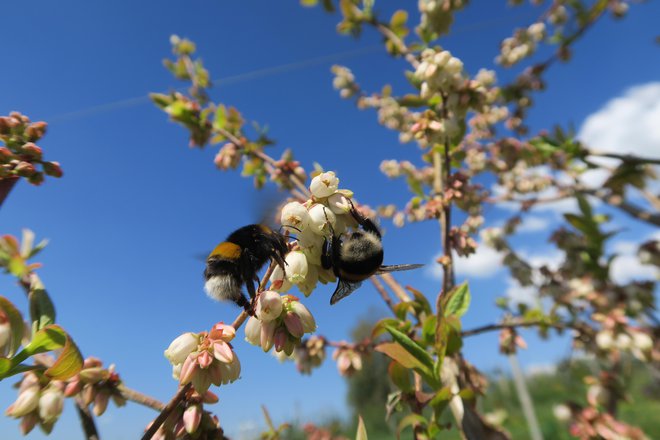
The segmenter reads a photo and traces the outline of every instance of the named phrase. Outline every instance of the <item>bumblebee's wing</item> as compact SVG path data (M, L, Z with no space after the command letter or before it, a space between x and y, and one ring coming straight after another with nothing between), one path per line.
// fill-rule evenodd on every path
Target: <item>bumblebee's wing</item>
M382 265L376 272L376 274L389 273L387 272L403 271L415 269L424 266L423 264L403 264L399 265Z
M349 282L345 280L339 279L337 287L331 298L330 304L333 305L342 299L349 295L361 286L362 282Z

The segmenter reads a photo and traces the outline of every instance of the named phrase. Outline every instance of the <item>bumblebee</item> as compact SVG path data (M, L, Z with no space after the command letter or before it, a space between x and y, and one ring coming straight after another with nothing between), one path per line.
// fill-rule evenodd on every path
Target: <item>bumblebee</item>
M336 236L331 227L332 237L329 241L326 237L324 242L321 262L324 269L332 269L339 281L330 301L331 306L346 297L359 288L362 282L374 274L415 269L424 265L420 264L382 265L384 255L381 232L372 220L362 215L351 205L350 213L361 228L351 233L344 239L340 236Z
M219 301L230 300L252 314L252 302L256 296L255 282L259 284L258 271L272 258L285 271L285 256L288 251L287 237L262 224L252 224L240 228L233 232L211 252L206 261L206 267L204 272L205 282L205 290L208 296ZM250 296L249 301L240 288L245 284Z

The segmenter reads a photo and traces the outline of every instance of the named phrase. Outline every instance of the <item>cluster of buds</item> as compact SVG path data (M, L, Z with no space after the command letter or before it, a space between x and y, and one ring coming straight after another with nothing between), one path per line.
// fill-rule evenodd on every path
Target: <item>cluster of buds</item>
M626 439L631 440L649 440L649 438L638 428L629 425L614 418L611 414L599 411L593 407L582 407L576 404L571 403L560 410L561 421L565 421L567 413L566 409L568 409L570 424L569 432L573 436L582 440L587 440L596 438L610 440Z
M650 361L652 357L652 352L654 347L653 340L649 334L642 330L629 327L627 329L618 331L605 329L598 332L595 337L595 341L598 349L604 352L610 352L613 350L628 351L633 354L636 358L642 361Z
M290 356L299 344L305 333L310 333L316 330L316 322L309 311L296 297L289 295L281 295L274 291L264 291L259 294L256 305L256 317L252 317L248 320L245 330L246 340L253 345L260 346L267 353L274 345L276 353L282 351Z
M79 395L83 404L87 406L93 403L93 412L96 416L100 416L104 413L111 398L117 407L125 406L126 400L119 390L121 383L119 375L115 371L115 366L111 365L106 369L103 368L101 360L93 357L89 357L84 361L82 370L78 374L68 381L64 390L65 397L72 397Z
M336 279L332 270L323 268L321 264L324 243L331 239L333 233L337 236L345 232L348 227L356 227L357 223L351 214L353 207L351 191L339 189L339 180L333 172L323 172L313 178L310 185L311 198L302 203L298 202L291 202L285 205L281 212L281 225L296 234L297 242L292 252L287 255L286 260L287 264L286 273L280 267L276 267L270 279L271 283L270 289L280 292L286 292L294 285L307 296L316 288L318 282L325 283L332 282Z
M64 404L64 390L65 386L64 382L58 381L51 381L45 377L32 372L26 372L18 386L18 399L6 409L6 415L15 418L21 418L20 429L23 435L27 434L38 424L43 431L47 434L51 432L55 424L62 412Z
M229 169L236 169L241 162L242 154L238 146L233 143L229 142L224 145L219 151L216 155L214 159L214 163L219 170L225 171Z
M415 79L421 83L421 90L420 94L423 99L429 99L441 92L446 93L459 88L465 81L463 69L463 62L446 50L425 49L421 55L421 61L414 74Z
M467 0L418 0L418 6L421 16L420 24L416 31L421 35L432 36L433 34L440 35L447 33L453 20L453 13L461 9L467 4Z
M182 440L203 439L224 440L225 438L217 417L211 414L203 409L203 404L213 404L217 403L219 399L215 394L208 390L201 395L194 390L190 390L184 397L181 402L170 414L151 439L158 440Z
M515 354L518 348L525 349L527 348L527 345L523 338L518 334L515 328L503 328L499 335L499 342L500 352L503 354Z
M190 382L198 393L204 394L212 384L217 386L233 382L239 377L241 368L239 360L229 342L235 337L235 329L231 326L221 322L214 325L209 332L194 333L190 332L182 334L173 341L164 353L166 357L173 366L173 377L179 381L182 386Z
M44 161L42 149L34 143L45 135L47 124L41 121L32 123L29 118L17 112L11 112L9 116L0 117L0 141L5 144L0 149L0 180L11 178L23 177L36 186L43 182L45 175L56 177L61 177L63 173L58 162Z
M409 129L414 123L418 116L393 97L389 96L372 95L368 96L364 95L359 98L358 105L359 109L373 108L378 110L378 122L382 125L389 129L399 131L399 139L403 144L413 140L413 136Z
M324 338L316 336L311 336L297 347L294 352L294 357L298 371L302 374L311 374L312 369L320 366L324 361L326 354L325 352L326 342Z
M335 65L330 69L335 76L333 80L333 87L338 90L342 98L349 98L359 93L360 89L355 80L355 78L351 70L346 67L338 65Z
M272 181L276 183L279 187L289 189L293 188L292 177L298 179L298 181L303 182L308 178L304 169L297 160L294 160L292 151L288 149L283 152L283 153L280 159L274 162L270 177Z
M343 342L334 350L332 357L337 363L337 366L340 376L350 377L357 372L362 370L363 363L362 360L362 351L359 346L356 346Z
M507 38L501 43L500 54L495 60L503 66L511 66L517 63L523 59L530 56L535 52L537 44L545 37L546 29L544 22L537 22L524 29L518 29L512 37Z

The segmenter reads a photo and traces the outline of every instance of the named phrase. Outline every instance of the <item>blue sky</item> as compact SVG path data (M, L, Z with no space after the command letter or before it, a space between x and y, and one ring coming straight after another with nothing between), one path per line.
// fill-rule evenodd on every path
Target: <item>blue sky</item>
M127 385L166 401L177 389L163 351L180 332L205 330L218 321L232 321L238 310L230 304L212 303L202 291L203 263L196 259L239 226L257 221L254 207L260 203L249 182L235 173L219 173L211 163L216 150L189 150L185 131L172 123L144 97L150 92L179 87L160 62L170 53L169 35L177 34L194 40L213 78L232 78L213 89L212 98L238 107L246 118L268 125L278 144L272 152L275 157L290 146L307 169L315 161L338 173L343 186L354 190L358 199L371 205L390 203L404 204L409 196L401 182L389 181L377 170L382 159L418 159L417 147L399 145L396 134L377 125L375 113L357 111L351 102L341 100L331 86L330 65L337 63L349 66L365 90L378 90L389 81L397 92L408 88L402 72L406 65L385 55L379 47L380 38L368 29L358 41L335 34L336 17L299 6L297 1L279 2L193 0L188 2L162 1L69 2L23 1L3 4L3 67L0 71L0 115L15 110L51 124L42 144L47 159L61 161L65 174L61 180L50 179L40 188L19 184L1 209L0 232L18 235L24 226L52 242L41 256L41 276L57 306L58 320L73 336L83 352L115 364ZM549 76L550 90L537 96L529 121L535 130L557 123L581 125L589 117L632 86L658 81L660 48L652 43L660 5L652 3L632 7L628 18L619 22L607 18L576 46L575 58L570 64L553 66ZM292 364L279 365L272 357L241 341L235 345L243 366L242 380L218 390L221 402L213 408L231 435L249 423L261 424L260 404L268 406L277 423L297 416L304 421L345 414L345 384L330 361L310 377L300 377ZM516 27L529 25L538 12L530 8L508 9L503 1L480 1L457 15L456 34L441 43L464 61L469 73L493 65L499 42ZM333 339L347 338L357 317L384 313L385 308L369 285L331 309L328 302L332 287L319 288L306 302L317 318L319 332ZM386 263L430 262L439 249L437 224L414 224L400 230L385 222ZM463 324L467 328L496 321L498 314L492 302L508 288L503 270L485 278L478 267L470 277L474 303ZM156 414L131 403L119 412L113 407L97 422L104 438L133 439ZM496 335L470 339L466 344L467 358L486 370L507 364L497 353ZM539 343L530 335L530 349L520 356L527 366L550 363L570 353L566 340ZM426 270L401 274L400 280L434 296L440 285ZM76 438L80 429L73 410L69 407L50 437ZM544 254L547 228L522 234L520 241L530 254ZM24 296L8 277L0 278L0 293L24 307ZM7 407L15 397L10 380L0 383L0 407ZM20 438L16 421L0 417L3 438ZM629 241L652 231L622 219ZM489 225L501 221L506 211L492 208L485 212ZM298 62L295 67L257 74L247 73ZM542 221L557 218L555 211L537 214ZM501 79L511 78L512 72L497 70ZM331 61L317 58L337 54ZM44 438L35 430L31 438Z

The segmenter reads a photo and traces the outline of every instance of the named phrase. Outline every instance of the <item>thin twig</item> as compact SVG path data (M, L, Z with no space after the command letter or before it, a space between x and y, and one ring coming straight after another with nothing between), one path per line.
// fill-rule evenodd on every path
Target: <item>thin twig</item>
M551 323L543 321L516 321L514 322L510 322L494 324L490 324L461 332L461 337L468 337L492 331L496 331L509 328L531 327L538 326L545 326L552 327L559 330L562 330L570 327L570 325L563 323Z
M132 389L125 386L121 385L117 387L117 389L125 399L153 409L157 411L161 411L166 408L166 404L154 398Z
M99 440L99 435L95 423L93 416L87 407L82 403L82 399L79 397L75 397L75 406L78 413L85 436L86 440Z
M388 306L392 312L395 312L395 306L387 291L383 285L377 277L378 276L373 276L369 278L373 284L380 295Z
M411 298L406 292L404 288L396 281L392 275L388 273L383 274L379 275L383 280L390 288L401 302L406 302L411 300Z
M182 387L181 387L175 395L171 400L152 423L140 440L150 440L157 431L178 405L185 397L186 393L192 388L192 383L189 383Z
M3 203L8 196L11 191L18 180L18 178L14 177L10 177L8 178L4 178L0 179L0 208Z

